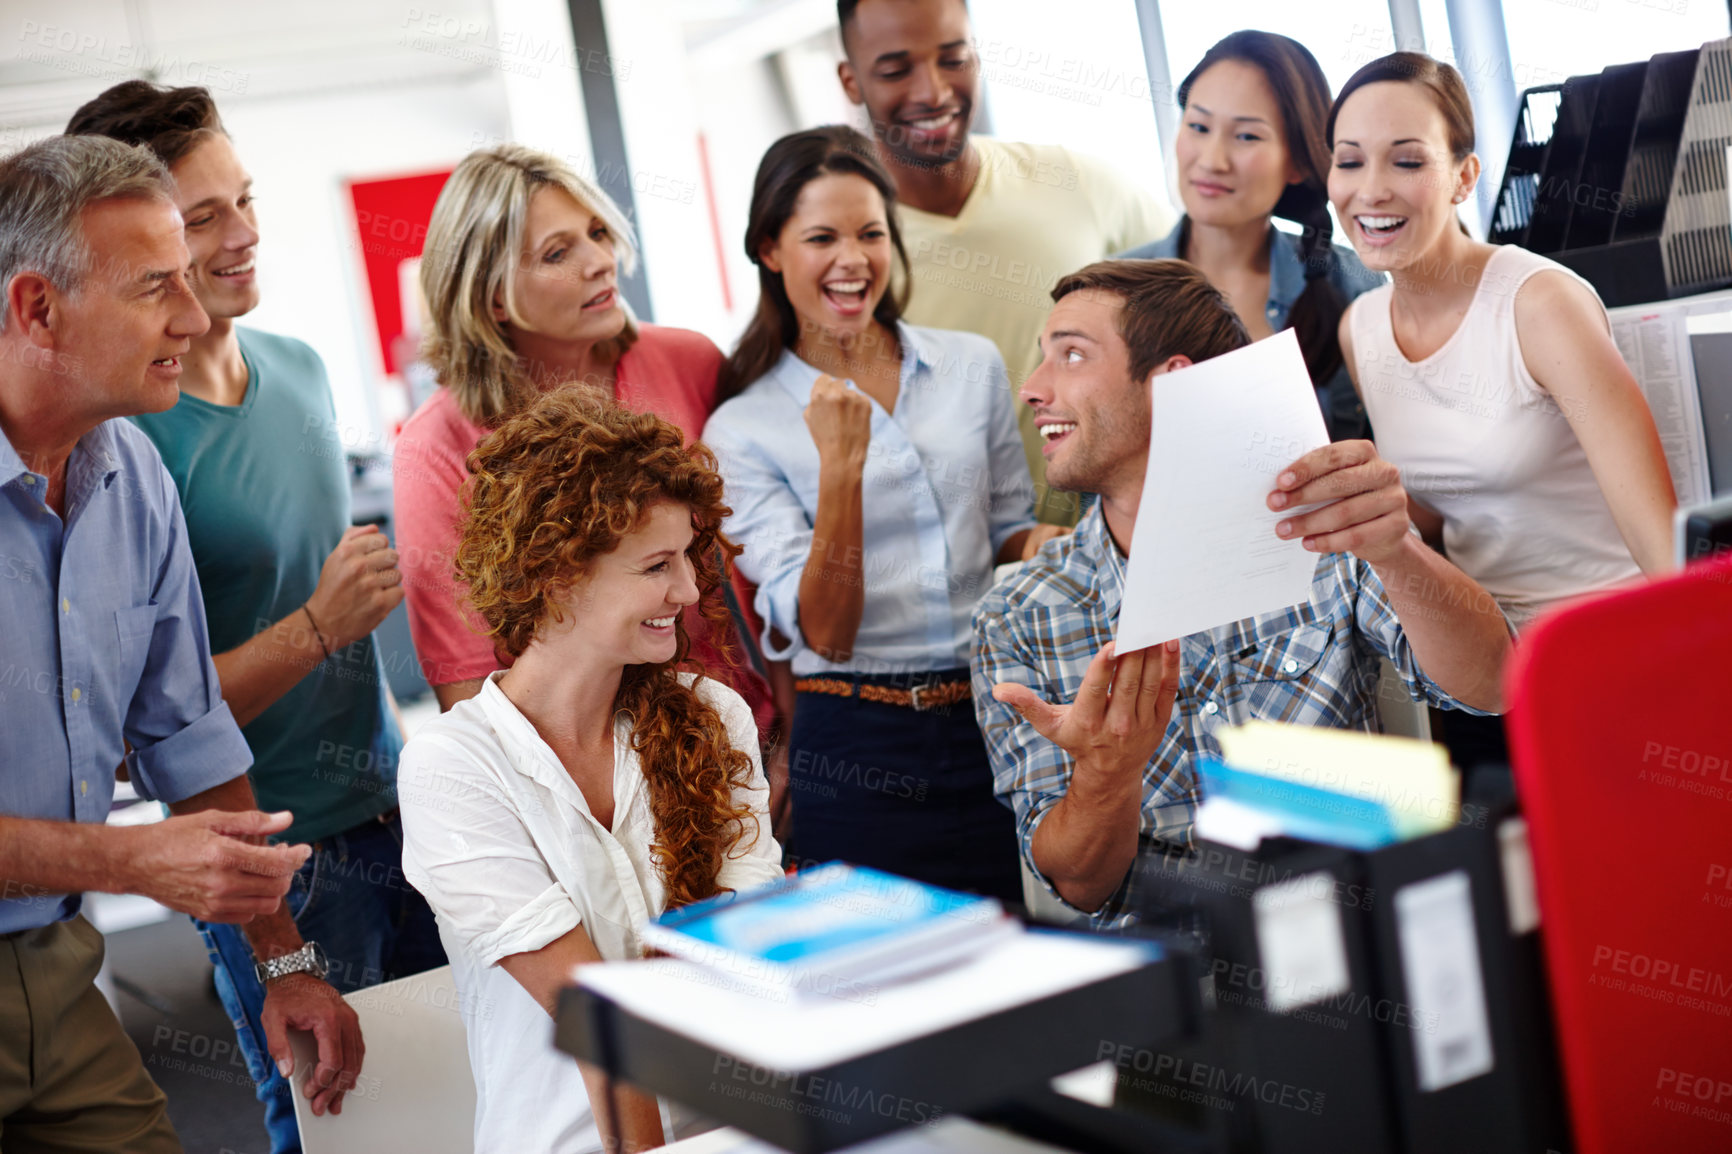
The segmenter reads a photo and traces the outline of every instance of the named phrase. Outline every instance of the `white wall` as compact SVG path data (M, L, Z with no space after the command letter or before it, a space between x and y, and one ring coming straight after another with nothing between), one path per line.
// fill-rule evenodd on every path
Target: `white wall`
M326 361L346 444L364 452L406 414L393 410L394 393L374 387L384 374L365 291L358 240L342 182L349 179L406 175L451 167L479 142L508 132L503 92L492 72L458 80L234 105L223 113L240 155L255 179L261 235L258 266L262 303L243 323L305 339Z
M675 6L666 0L606 0L604 6L613 79L619 102L644 269L657 322L700 331L722 344L730 337L729 319L722 302L721 277L699 142L699 108L710 92L696 85L687 61L683 26Z
M1151 190L1163 190L1164 171L1135 8L1128 0L977 0L969 6L994 135L1007 139L1061 145L1105 160ZM1171 15L1165 17L1169 46L1174 35ZM1186 0L1187 10L1204 7L1193 0Z
M708 94L699 112L708 147L721 241L722 258L726 263L731 299L724 349L730 347L755 309L758 293L757 271L742 248L755 172L762 154L776 139L796 129L772 63L764 59L745 66L700 74L694 81L705 86Z
M0 0L0 152L60 130L76 106L147 67L161 84L206 84L256 181L262 237L259 261L262 304L245 322L307 340L326 359L346 443L364 451L389 433L400 391L379 387L384 381L344 180L425 172L452 166L476 144L508 134L507 79L525 104L524 77L535 71L559 89L560 69L547 66L538 36L529 50L501 51L500 26L485 0L443 0L437 11L397 0L299 0L291 5L243 5L205 0ZM499 0L522 30L534 30L527 7L559 4L559 0ZM575 101L574 74L566 68L562 80ZM561 124L553 115L536 127Z

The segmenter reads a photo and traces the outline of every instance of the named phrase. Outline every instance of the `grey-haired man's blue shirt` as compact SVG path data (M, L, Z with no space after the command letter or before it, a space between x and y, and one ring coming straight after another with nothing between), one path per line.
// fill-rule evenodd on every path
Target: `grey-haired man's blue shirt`
M0 670L0 813L14 817L99 823L106 820L123 756L133 785L143 797L169 802L183 800L245 773L252 757L225 703L211 658L203 609L176 489L148 438L124 421L108 421L80 438L67 464L64 520L46 504L47 477L28 466L0 432L0 617L6 636ZM79 895L45 893L13 879L0 879L0 933L39 927L77 914Z

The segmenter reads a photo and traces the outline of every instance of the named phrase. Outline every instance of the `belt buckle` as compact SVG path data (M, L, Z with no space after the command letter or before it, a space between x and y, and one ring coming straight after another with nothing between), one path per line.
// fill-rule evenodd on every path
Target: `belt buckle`
M910 688L911 708L918 712L925 712L929 708L922 704L921 697L922 692L930 687L928 684L915 685Z

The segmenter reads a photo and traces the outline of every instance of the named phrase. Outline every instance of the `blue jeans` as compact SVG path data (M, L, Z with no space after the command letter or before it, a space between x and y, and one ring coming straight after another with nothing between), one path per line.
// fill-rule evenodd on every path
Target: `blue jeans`
M339 992L345 993L447 964L433 914L423 898L404 880L401 869L402 827L394 812L388 821L372 820L313 844L313 853L295 877L285 901L303 939L320 943L331 963L327 979ZM301 1144L292 1104L293 1089L279 1073L267 1049L261 1019L265 991L254 973L254 954L240 926L199 922L199 926L214 965L217 991L233 1023L259 1099L265 1104L265 1122L274 1154L299 1154Z

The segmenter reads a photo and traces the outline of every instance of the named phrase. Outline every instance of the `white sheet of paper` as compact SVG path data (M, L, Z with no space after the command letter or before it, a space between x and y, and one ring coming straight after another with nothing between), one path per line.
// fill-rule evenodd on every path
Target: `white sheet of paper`
M862 998L774 999L738 987L727 975L694 963L666 958L580 965L572 977L633 1013L746 1062L781 1071L802 1072L880 1050L900 1042L1139 968L1149 960L1141 944L1074 934L1026 933L1014 935L951 967L920 978L867 988Z
M1272 512L1265 503L1278 474L1301 455L1328 443L1327 431L1294 333L1286 329L1244 348L1153 379L1150 458L1140 503L1117 628L1116 651L1121 654L1307 601L1319 555L1275 534L1275 524L1295 511Z
M1207 797L1195 812L1194 833L1197 838L1235 847L1248 853L1256 851L1264 839L1280 835L1285 832L1281 821L1268 813L1224 797Z
M1678 502L1690 506L1709 500L1711 490L1702 409L1689 336L1692 331L1713 331L1712 321L1698 322L1689 317L1692 309L1702 306L1683 303L1657 303L1608 309L1614 341L1649 404L1674 482Z

